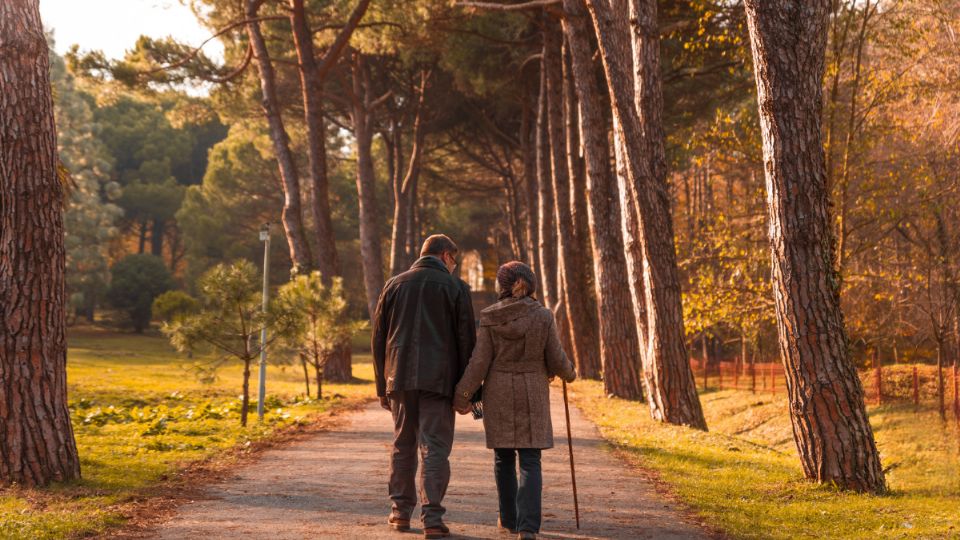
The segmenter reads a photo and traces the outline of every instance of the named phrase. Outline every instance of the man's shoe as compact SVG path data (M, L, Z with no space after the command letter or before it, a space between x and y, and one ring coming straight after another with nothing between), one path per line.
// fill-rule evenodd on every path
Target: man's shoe
M410 520L402 518L398 516L391 514L388 518L388 523L392 529L402 532L410 531Z
M432 527L424 527L424 539L438 539L448 537L450 533L450 531L448 527L441 523L440 525Z
M516 529L512 528L508 528L503 525L501 518L498 517L498 529L501 533L505 533L516 534L519 532Z
M520 540L536 540L537 536L535 533L523 531L518 533L517 539Z

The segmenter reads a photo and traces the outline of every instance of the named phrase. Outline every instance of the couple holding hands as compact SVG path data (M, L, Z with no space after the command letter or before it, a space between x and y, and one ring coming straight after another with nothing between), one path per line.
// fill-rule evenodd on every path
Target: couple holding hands
M454 438L455 411L467 415L483 397L482 414L487 446L494 451L494 471L499 501L499 526L502 531L518 534L518 539L535 539L541 524L541 450L553 447L553 432L550 414L549 381L554 375L568 382L576 378L576 370L562 350L553 314L535 299L536 276L527 264L515 261L500 266L497 275L498 302L481 311L477 328L468 286L453 274L459 263L457 245L445 235L433 235L425 240L419 258L409 270L388 280L380 297L374 319L372 343L377 391L381 406L393 413L394 435L388 485L393 507L387 522L394 530L407 531L419 497L425 539L448 537L450 529L444 524L442 503L450 478L449 458ZM418 451L422 464L417 487Z

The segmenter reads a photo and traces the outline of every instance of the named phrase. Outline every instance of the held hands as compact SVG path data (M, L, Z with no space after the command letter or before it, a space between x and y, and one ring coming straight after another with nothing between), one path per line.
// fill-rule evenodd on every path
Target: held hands
M387 397L379 397L380 406L384 409L388 411L392 411L389 400Z
M468 404L462 407L458 407L455 403L453 409L458 413L461 415L465 415L470 413L472 409L470 405Z

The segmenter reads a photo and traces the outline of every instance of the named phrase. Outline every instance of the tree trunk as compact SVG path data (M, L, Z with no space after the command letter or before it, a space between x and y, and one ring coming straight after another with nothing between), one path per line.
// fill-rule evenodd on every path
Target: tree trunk
M953 405L955 420L960 424L960 312L955 314L954 325L955 348L953 362L953 394L954 398ZM954 306L956 310L960 310L960 301L958 301L958 305Z
M355 53L352 78L353 82L352 115L357 155L357 186L360 203L360 236L362 264L369 316L373 317L379 295L384 283L381 247L381 236L378 221L379 212L377 208L375 172L372 154L372 141L373 135L369 89L369 74L361 53Z
M640 399L644 396L643 387L647 383L641 376L648 337L648 326L642 245L638 236L639 220L635 205L629 201L629 184L622 132L614 119L614 129L613 136L618 198L621 213L619 217L620 232L623 240L622 249L627 270L627 285L629 296L626 301L630 303L633 311L633 326L639 354L635 366L627 362L615 365L617 373L604 373L604 384L606 393L629 399ZM622 285L618 285L616 290L622 290Z
M416 193L425 138L426 92L430 75L429 71L421 70L421 79L413 129L414 140L405 174L401 177L399 173L403 151L399 132L395 145L396 156L395 161L396 172L394 182L394 196L395 200L392 232L391 237L390 274L396 275L404 271L412 264L415 251L413 244L416 236L414 217L417 197ZM398 122L394 129L401 129Z
M302 366L304 377L306 396L308 399L311 397L310 384L310 379L307 362L307 358L305 354L301 353L300 352L299 357Z
M268 122L270 135L278 165L284 197L284 203L281 218L288 244L294 273L307 271L311 267L312 259L309 246L303 230L300 185L298 173L289 144L289 138L285 129L280 110L275 78L275 74L256 14L261 3L256 0L245 0L245 14L248 20L247 31L260 75L261 91L261 104Z
M80 466L67 404L66 374L65 259L62 216L64 195L58 174L57 141L50 84L48 50L36 0L8 0L0 4L0 165L0 485L16 484L29 487L80 478Z
M581 145L586 163L589 227L592 243L592 257L600 336L599 342L601 363L605 381L618 373L621 380L613 387L605 387L606 392L634 400L643 396L639 375L640 353L632 305L628 295L623 293L623 278L628 275L620 219L621 212L616 180L610 166L610 151L607 133L607 120L601 104L601 90L594 70L587 14L579 0L564 0L565 15L563 26L570 49L572 76L579 101Z
M322 81L316 59L312 37L304 5L304 0L291 0L291 26L298 59L305 124L307 128L308 167L312 188L311 209L315 228L316 250L313 267L321 273L322 279L326 285L340 272L338 256L333 229L329 199L329 186L326 150L326 134L323 116Z
M291 25L297 54L304 108L304 120L307 128L309 168L312 186L311 208L316 232L317 251L314 266L320 273L324 284L329 285L333 278L341 273L332 221L329 199L329 181L326 151L326 133L323 115L323 85L326 75L340 56L349 39L367 10L370 0L360 0L336 38L324 55L321 64L317 63L310 24L304 5L304 0L291 0ZM338 367L338 373L349 380L351 376L351 350L348 343L335 349L337 356L333 361Z
M756 79L762 132L772 252L772 273L781 355L784 364L794 435L806 477L856 491L879 492L885 489L883 472L864 404L863 389L855 367L849 357L832 258L832 239L821 125L823 72L830 1L801 2L797 0L746 0L746 4Z
M391 180L394 203L394 210L391 234L390 257L389 263L391 276L397 275L407 269L403 264L404 255L403 250L403 243L399 239L405 239L407 235L405 228L407 224L406 213L408 206L407 202L408 194L403 191L404 172L403 163L403 129L402 122L397 118L398 112L391 122L390 158L389 163L391 170Z
M558 301L557 290L558 285L557 276L556 227L554 221L554 197L551 174L551 160L549 135L547 66L553 61L550 57L559 55L559 51L550 47L545 31L541 65L540 88L538 107L536 142L538 197L537 223L538 227L539 274L542 300L547 308L553 310Z
M323 398L322 387L322 383L325 377L329 379L329 374L325 374L324 363L318 362L320 361L315 361L314 365L315 371L315 378L317 387L317 391L316 395L318 400Z
M528 86L524 86L525 94L523 101L521 124L521 150L523 162L523 182L526 207L525 235L526 243L526 260L539 274L540 268L539 250L538 201L538 160L539 156L537 146L539 127L538 121L540 108L539 91L534 99L532 91L527 92ZM538 282L538 288L542 288Z
M147 236L147 231L149 224L148 220L145 219L141 221L140 226L138 248L137 254L141 254L145 253L146 240Z
M639 242L644 270L634 270L634 275L644 272L643 283L647 336L640 336L647 397L653 418L661 421L707 429L686 351L682 316L681 295L676 257L664 152L658 34L655 2L651 0L631 0L629 8L634 33L632 41L624 0L588 0L587 4L595 27L608 84L615 123L622 145L621 156L626 172L627 196L624 211L627 216L634 211L637 226L634 232ZM634 301L640 303L639 290L634 290ZM628 66L634 66L635 73L629 73ZM628 258L628 264L638 263Z
M938 409L939 414L942 421L946 421L945 391L944 368L944 359L945 343L941 333L937 345L937 387Z
M598 343L596 313L593 307L588 280L590 265L575 234L574 222L570 217L574 205L571 199L571 174L576 172L576 153L579 145L577 140L569 140L575 115L575 101L566 83L561 30L552 28L545 31L545 38L553 51L545 63L547 82L548 132L549 136L554 204L554 217L557 227L557 250L559 275L557 296L562 302L567 321L572 355L579 373L591 378L598 378L600 366Z
M419 176L422 169L420 154L423 152L423 142L422 139L420 145L417 150L417 167L411 180L410 196L407 201L408 207L408 217L406 247L406 258L408 264L412 264L419 254L420 242L419 188Z
M323 364L323 375L328 382L348 382L352 381L352 366L351 362L352 354L351 346L349 342L345 342L336 346L329 352L327 357Z
M248 356L243 359L244 363L242 390L241 419L241 426L246 427L248 422L250 396L249 389L249 383L251 372L251 367L252 357L249 356L249 349L247 352ZM249 339L245 341L249 344Z
M163 242L165 226L165 222L163 219L155 218L152 223L151 232L151 254L162 258Z

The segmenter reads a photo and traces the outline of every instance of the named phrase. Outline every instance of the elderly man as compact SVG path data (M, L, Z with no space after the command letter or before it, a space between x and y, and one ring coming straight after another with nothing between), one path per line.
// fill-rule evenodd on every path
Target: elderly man
M445 510L442 503L450 478L449 456L452 448L455 415L451 404L454 388L464 372L476 340L475 324L469 287L453 274L458 264L459 247L446 235L432 235L424 241L420 257L409 270L389 280L380 297L374 319L372 342L377 391L382 407L392 412L395 432L388 487L393 509L387 521L392 528L402 531L409 530L411 515L417 503L416 477L418 448L423 463L419 481L419 490L425 539L442 538L450 534L442 519Z

